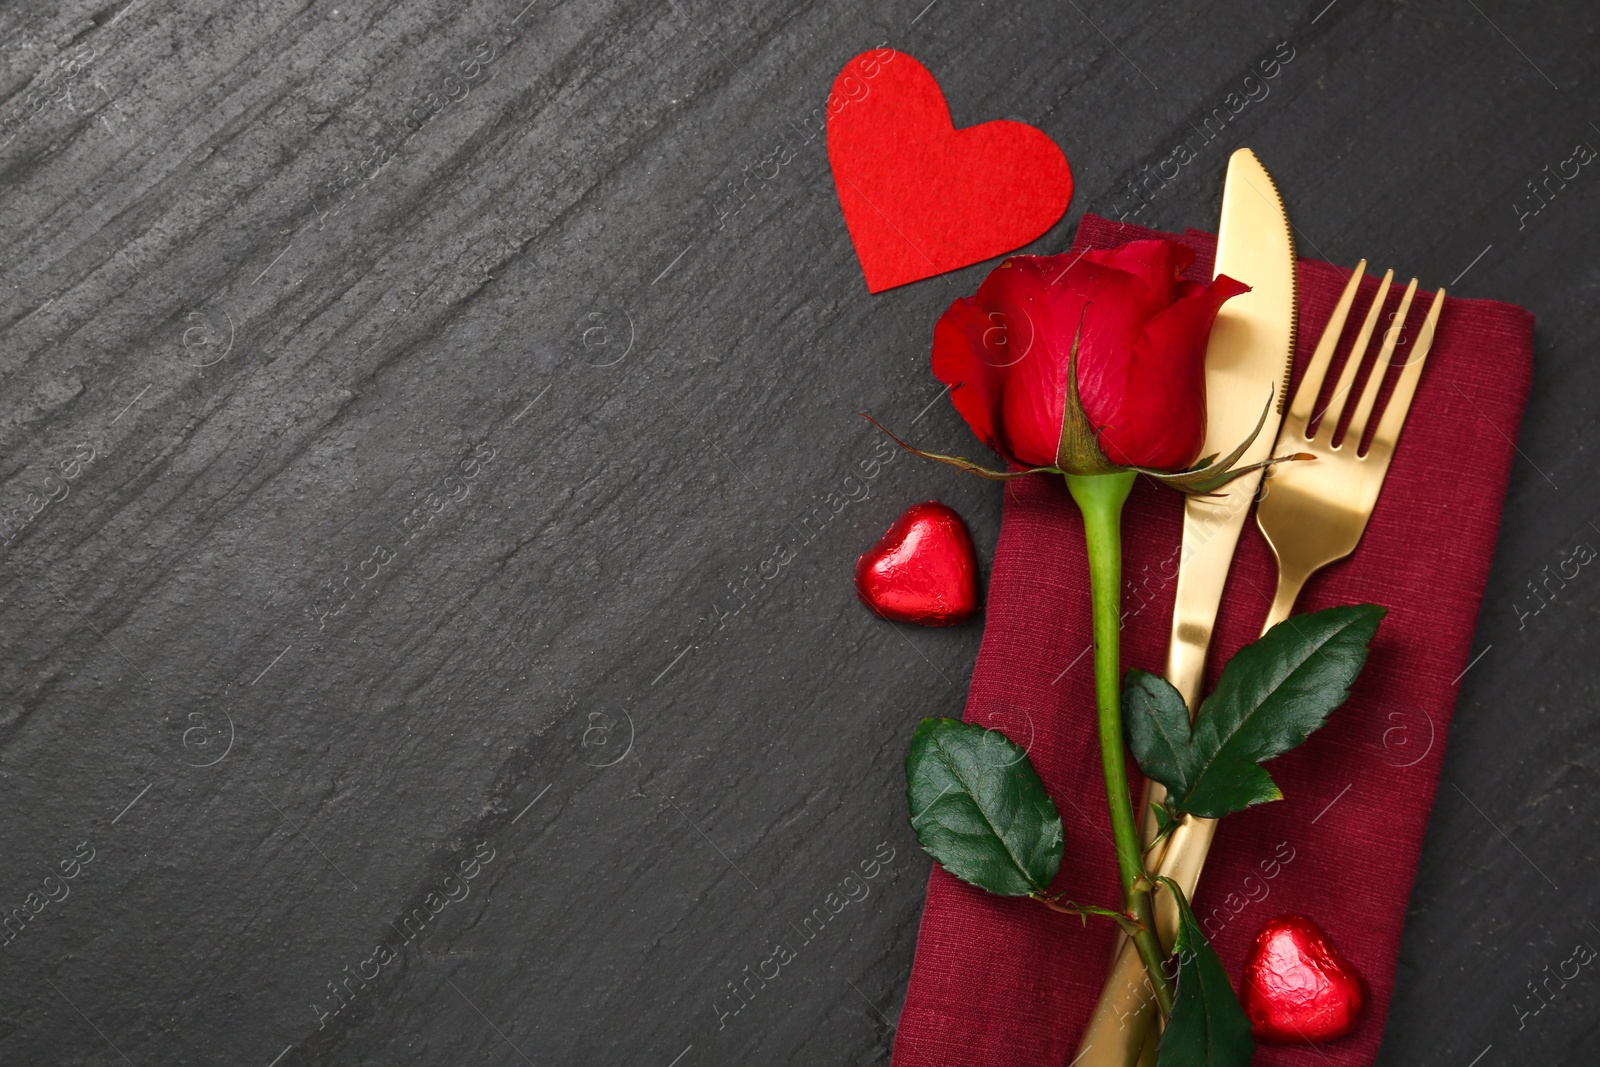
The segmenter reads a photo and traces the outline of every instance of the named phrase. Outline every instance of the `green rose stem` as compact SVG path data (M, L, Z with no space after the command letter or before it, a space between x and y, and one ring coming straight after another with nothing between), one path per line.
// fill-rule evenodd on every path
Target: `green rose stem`
M1065 475L1067 486L1083 515L1091 586L1095 683L1099 739L1113 834L1126 910L1140 926L1130 934L1142 960L1163 1016L1171 1013L1174 996L1163 968L1165 956L1156 937L1150 883L1145 875L1126 768L1121 711L1120 617L1121 567L1120 516L1136 475L1131 471L1094 475Z

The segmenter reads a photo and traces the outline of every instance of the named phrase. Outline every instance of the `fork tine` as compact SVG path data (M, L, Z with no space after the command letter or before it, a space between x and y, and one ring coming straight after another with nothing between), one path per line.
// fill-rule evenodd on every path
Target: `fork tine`
M1285 431L1292 430L1302 436L1307 436L1305 430L1340 336L1343 330L1357 290L1365 274L1367 261L1363 258L1355 268L1321 336L1285 417Z
M1431 348L1445 297L1445 291L1442 287L1437 292L1405 366L1397 379L1395 387L1375 432L1368 456L1375 456L1386 464L1392 454L1416 390L1425 360Z
M1390 366L1390 361L1404 327L1418 283L1414 277L1407 288L1396 312L1391 320L1392 324L1385 332L1380 352L1371 369L1357 408L1346 429L1344 441L1358 449L1370 415L1375 405L1379 390Z
M1327 405L1324 409L1316 437L1330 443L1344 410L1344 400L1352 389L1355 376L1365 358L1365 354L1378 317L1393 279L1393 269L1386 272L1347 358L1339 379Z

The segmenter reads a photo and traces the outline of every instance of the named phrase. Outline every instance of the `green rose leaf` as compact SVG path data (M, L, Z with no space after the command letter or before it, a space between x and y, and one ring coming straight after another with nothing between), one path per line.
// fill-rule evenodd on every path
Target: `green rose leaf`
M922 847L952 875L993 894L1016 896L1044 893L1058 870L1063 854L1062 824L1056 808L1023 750L999 732L948 718L926 718L917 726L906 762L908 799L912 826Z
M1128 745L1145 775L1168 786L1169 790L1187 774L1192 750L1191 728L1188 710L1179 692L1164 678L1132 667L1125 673L1122 702Z
M1158 1067L1249 1067L1255 1048L1248 1020L1241 1007L1219 958L1206 940L1181 890L1168 879L1161 880L1177 899L1181 918L1174 947L1179 961L1177 986L1171 1016L1159 1042Z
M1294 748L1325 723L1330 713L1347 700L1350 687L1366 662L1369 644L1387 610L1371 604L1343 606L1289 618L1237 653L1225 666L1215 690L1201 705L1191 732L1182 698L1167 681L1142 671L1130 671L1125 681L1124 710L1130 747L1145 775L1167 786L1172 806L1201 817L1216 818L1283 795L1260 764Z

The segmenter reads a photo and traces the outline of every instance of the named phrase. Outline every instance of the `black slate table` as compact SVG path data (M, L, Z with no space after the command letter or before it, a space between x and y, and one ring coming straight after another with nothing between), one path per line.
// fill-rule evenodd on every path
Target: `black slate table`
M885 626L854 603L851 563L906 504L938 496L966 515L987 558L998 534L999 492L882 451L861 410L955 448L968 437L927 369L931 322L988 264L869 298L838 212L817 113L846 58L884 43L914 55L938 76L960 125L1006 116L1041 126L1067 151L1078 186L1069 214L1030 250L1059 251L1086 209L1168 229L1212 226L1227 152L1248 143L1279 178L1305 255L1392 266L1459 294L1520 302L1539 316L1535 391L1517 438L1520 458L1413 899L1384 1064L1594 1063L1600 983L1590 970L1528 998L1595 928L1600 580L1587 568L1535 615L1527 585L1600 538L1596 467L1600 172L1545 183L1583 145L1600 145L1596 17L1590 5L1471 0L1158 3L785 2L731 6L692 0L319 1L49 0L1 8L0 241L0 909L14 916L0 963L0 1062L7 1064L883 1064L909 972L928 863L906 827L900 762L918 716L959 713L982 626L933 631ZM865 863L876 873L757 997L735 1014L730 985ZM1278 73L1180 168L1164 161L1272 57Z

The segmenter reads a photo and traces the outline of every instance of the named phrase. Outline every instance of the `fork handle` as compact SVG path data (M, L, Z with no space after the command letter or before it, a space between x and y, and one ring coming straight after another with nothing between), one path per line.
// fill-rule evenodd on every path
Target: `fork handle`
M1078 1067L1125 1067L1139 1048L1139 1067L1155 1067L1158 1027L1150 1025L1152 995L1140 957L1131 942L1124 940L1080 1044ZM1188 816L1171 834L1153 870L1181 887L1186 898L1192 898L1216 830L1217 820ZM1262 629L1262 634L1288 617L1309 574L1280 566L1278 584L1272 605ZM1178 924L1178 906L1172 894L1158 889L1153 895L1157 932L1164 948L1171 949Z
M1311 572L1291 571L1280 562L1279 575L1275 596L1262 630L1262 636L1274 626L1288 618L1301 591Z

